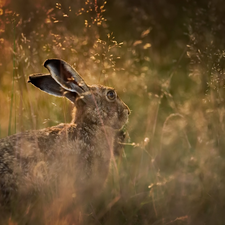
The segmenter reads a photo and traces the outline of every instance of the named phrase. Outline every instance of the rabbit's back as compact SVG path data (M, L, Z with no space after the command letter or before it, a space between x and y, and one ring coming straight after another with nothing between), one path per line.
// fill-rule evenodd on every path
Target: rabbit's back
M107 138L104 130L86 126L80 127L75 124L59 124L61 125L40 130L26 132L10 136L0 140L0 185L1 193L0 195L3 200L8 199L13 195L17 193L28 193L41 189L40 185L46 186L48 184L50 185L56 181L58 182L63 177L72 180L80 189L84 189L87 182L91 185L102 185L108 173L109 163L111 156L110 148L113 148L114 134Z
M8 198L22 187L28 185L34 181L35 176L41 176L38 171L38 166L40 170L40 165L47 165L47 161L51 159L56 152L54 154L54 146L56 143L56 141L60 136L61 129L56 127L55 127L34 131L29 131L22 133L17 134L4 138L0 140L0 186L1 198Z

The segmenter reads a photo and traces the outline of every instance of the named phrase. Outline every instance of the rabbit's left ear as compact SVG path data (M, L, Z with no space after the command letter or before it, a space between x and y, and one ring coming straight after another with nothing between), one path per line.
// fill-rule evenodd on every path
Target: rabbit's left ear
M28 82L32 83L33 85L37 87L43 91L48 93L49 94L60 97L66 97L71 101L74 103L76 98L78 97L78 95L77 93L68 91L64 89L54 80L50 74L33 74L35 75L30 75L29 78Z
M70 92L75 92L79 95L81 95L84 93L89 91L89 87L87 85L81 77L69 64L62 60L58 59L49 59L45 61L44 65L49 71L53 79L64 89Z

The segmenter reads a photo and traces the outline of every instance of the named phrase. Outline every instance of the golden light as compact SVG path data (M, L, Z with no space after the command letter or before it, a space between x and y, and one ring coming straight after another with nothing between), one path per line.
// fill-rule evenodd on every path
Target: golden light
M0 8L4 7L5 6L10 3L10 0L0 0Z

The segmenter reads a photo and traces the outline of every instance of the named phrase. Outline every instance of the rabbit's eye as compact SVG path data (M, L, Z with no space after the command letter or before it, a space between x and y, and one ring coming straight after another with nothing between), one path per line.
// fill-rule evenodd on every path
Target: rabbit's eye
M112 101L116 99L116 95L115 91L111 90L107 92L107 97L109 101Z

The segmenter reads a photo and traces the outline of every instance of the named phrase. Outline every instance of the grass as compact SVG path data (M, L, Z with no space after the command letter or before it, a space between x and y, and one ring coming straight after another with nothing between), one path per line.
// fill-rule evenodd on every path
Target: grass
M5 23L5 36L2 47L2 59L0 83L0 132L1 137L17 132L48 127L63 122L70 122L72 106L66 99L61 99L51 96L47 96L26 83L28 75L36 72L45 73L45 69L41 65L45 59L55 57L64 59L74 66L79 73L90 83L99 83L115 87L120 96L132 111L129 123L126 128L128 135L127 142L124 146L124 151L116 160L119 173L116 175L113 165L101 196L91 203L86 198L82 205L76 205L73 197L66 195L66 191L57 194L50 188L45 189L43 194L34 199L28 199L23 206L12 205L10 209L12 213L4 218L4 224L134 224L150 224L154 225L169 224L224 224L225 195L224 130L224 82L219 69L222 65L217 65L209 59L205 65L203 55L194 41L199 37L193 30L189 30L189 41L181 47L164 49L154 52L154 45L150 45L151 30L140 27L140 36L128 37L124 34L125 40L118 41L109 28L110 21L104 18L104 11L108 3L101 4L96 1L87 1L83 6L77 1L72 6L65 4L43 9L36 14L38 21L27 18L27 30L23 28L20 22L21 15L9 14L4 17L16 21L12 24L15 34L10 29L10 23ZM9 53L8 48L13 46L14 50ZM206 49L210 43L204 43L204 49ZM212 48L208 52L213 55ZM218 53L218 59L223 57Z

